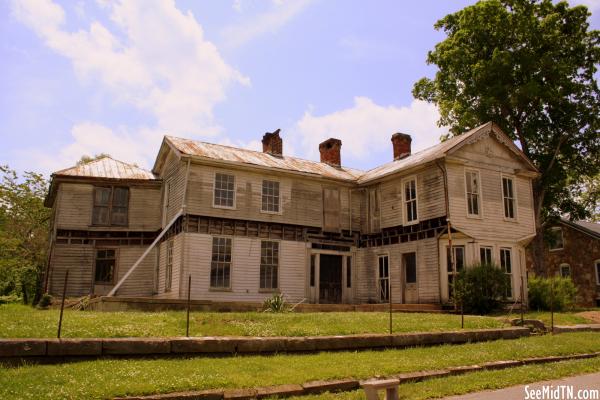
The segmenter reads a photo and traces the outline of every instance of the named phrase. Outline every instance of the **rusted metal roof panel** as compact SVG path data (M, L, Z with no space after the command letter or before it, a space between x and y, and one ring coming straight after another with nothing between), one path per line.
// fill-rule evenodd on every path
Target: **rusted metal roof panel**
M150 180L157 179L151 172L131 164L126 163L107 157L103 157L85 164L79 165L55 172L53 176L85 177L90 178L124 179L135 180Z
M211 159L259 166L283 170L306 173L328 178L351 181L354 181L364 173L361 171L345 167L337 168L324 163L306 160L298 158L285 156L279 157L266 153L244 149L169 136L165 137L170 142L172 146L185 155L200 157Z

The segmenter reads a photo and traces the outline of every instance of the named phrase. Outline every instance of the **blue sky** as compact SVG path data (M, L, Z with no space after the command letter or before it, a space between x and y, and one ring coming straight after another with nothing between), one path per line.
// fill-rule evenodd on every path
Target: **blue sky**
M289 0L173 1L166 0L84 1L21 0L0 2L0 162L21 170L34 170L46 173L72 165L84 154L108 153L118 159L150 168L164 133L260 150L260 140L264 132L282 128L285 154L318 160L318 143L331 136L342 139L342 164L366 170L392 159L390 136L398 130L413 135L413 152L436 143L444 130L435 125L438 116L435 107L412 99L411 87L419 77L433 75L435 67L425 65L426 53L445 36L432 28L436 20L475 1L458 0L378 1ZM599 28L600 0L578 0L593 10L592 27Z

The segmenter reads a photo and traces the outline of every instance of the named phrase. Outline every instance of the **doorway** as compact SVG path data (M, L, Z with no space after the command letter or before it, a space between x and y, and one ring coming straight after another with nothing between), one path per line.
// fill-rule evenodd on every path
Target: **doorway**
M320 254L319 283L319 303L332 304L338 304L342 302L342 263L343 257L340 255Z

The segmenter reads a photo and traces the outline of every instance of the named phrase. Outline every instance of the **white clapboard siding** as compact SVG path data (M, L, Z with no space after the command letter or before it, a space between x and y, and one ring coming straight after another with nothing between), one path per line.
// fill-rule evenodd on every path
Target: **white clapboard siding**
M161 221L165 224L169 223L172 219L182 208L184 201L185 184L186 180L187 163L177 159L172 152L168 155L162 177L164 182L161 197L163 206L163 210L157 210L158 214L166 213L166 217ZM167 187L167 183L170 189L167 196L164 191ZM168 196L168 208L165 202L167 200Z
M192 274L192 298L197 299L217 301L238 301L261 302L273 294L269 292L262 292L259 288L261 239L238 237L232 237L232 244L231 288L227 290L216 290L210 288L210 269L212 249L212 236L203 234L187 233L186 238L187 267L185 273L187 289L187 275ZM305 272L306 260L305 244L301 242L280 241L280 254L279 277L280 290L289 301L298 301L304 298L305 286Z
M92 291L92 279L94 256L94 248L90 245L55 245L53 255L52 254L49 282L49 293L55 296L62 296L65 273L68 268L69 274L66 296L71 297L89 295Z
M156 263L156 250L152 250L144 259L118 290L117 296L150 296L153 294L154 282L154 274ZM121 279L139 258L146 249L146 247L136 246L123 246L118 249L118 265L117 269L118 275L117 282Z
M182 258L183 234L179 234L171 238L162 242L161 242L158 249L159 253L159 257L157 293L157 297L166 298L180 298L183 291L181 284L182 274ZM167 244L169 241L173 241L173 257L172 272L171 289L166 292L166 264ZM187 281L183 286L187 289Z

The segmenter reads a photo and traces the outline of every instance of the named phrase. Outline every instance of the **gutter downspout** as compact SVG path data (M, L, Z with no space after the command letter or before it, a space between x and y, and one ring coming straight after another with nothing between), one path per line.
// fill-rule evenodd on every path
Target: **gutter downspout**
M436 160L436 164L441 171L443 176L445 205L448 239L449 246L450 252L450 259L453 272L454 274L456 271L456 269L452 244L452 235L451 230L452 228L451 223L449 203L448 182L447 172L446 168L441 166L439 160ZM439 270L440 292L440 301L442 300L441 273L442 267L441 264ZM438 239L438 253L439 251L439 237ZM438 260L440 259L438 254Z

